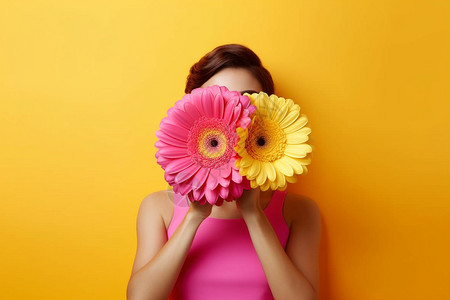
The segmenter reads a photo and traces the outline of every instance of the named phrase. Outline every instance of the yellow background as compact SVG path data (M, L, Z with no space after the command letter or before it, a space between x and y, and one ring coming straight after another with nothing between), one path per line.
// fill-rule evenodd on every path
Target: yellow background
M0 187L0 299L124 299L136 246L135 222L140 201L148 194L167 187L155 158L154 133L169 107L182 96L189 67L213 47L227 43L241 43L253 49L272 73L278 95L293 98L309 118L315 150L308 174L289 189L313 198L322 210L323 230L320 257L321 299L365 300L408 299L450 299L450 247L449 130L450 34L448 1L195 1L5 1L0 1Z

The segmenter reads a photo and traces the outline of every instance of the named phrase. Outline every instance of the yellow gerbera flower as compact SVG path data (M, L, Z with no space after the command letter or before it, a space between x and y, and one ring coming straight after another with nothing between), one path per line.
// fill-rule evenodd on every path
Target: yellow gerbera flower
M310 164L310 157L306 156L312 152L312 147L307 143L311 129L305 126L308 121L306 115L300 113L300 107L291 100L273 95L269 96L263 92L258 93L246 94L257 108L252 117L251 125L247 129L238 128L239 141L235 149L239 156L236 162L240 174L249 180L252 188L259 186L264 191L271 189L285 190L288 183L293 183L297 181L296 174L307 174L306 165Z

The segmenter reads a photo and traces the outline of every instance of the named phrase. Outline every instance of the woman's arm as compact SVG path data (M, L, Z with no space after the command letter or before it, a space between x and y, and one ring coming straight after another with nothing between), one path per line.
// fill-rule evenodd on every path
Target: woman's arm
M183 220L169 240L167 240L165 224L161 214L164 206L162 202L167 200L163 198L162 192L158 192L150 195L141 202L137 219L137 237L138 243L136 255L131 276L128 283L127 290L127 299L131 300L168 299L182 267L197 230L202 221L211 213L211 205L199 205L197 202L192 204Z
M277 236L259 203L259 190L251 190L242 202L237 201L249 231L252 241L265 273L271 290L275 299L291 299L314 300L318 299L318 253L321 230L320 213L314 201L291 195L289 211L292 215L292 221L286 252L280 243Z

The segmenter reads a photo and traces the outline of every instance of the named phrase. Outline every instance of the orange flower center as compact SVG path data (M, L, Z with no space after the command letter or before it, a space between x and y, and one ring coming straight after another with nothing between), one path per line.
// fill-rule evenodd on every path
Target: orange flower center
M280 159L284 154L286 146L286 135L279 124L267 118L261 118L257 116L249 127L248 132L248 136L245 143L245 147L249 155L256 160L267 162L271 162Z

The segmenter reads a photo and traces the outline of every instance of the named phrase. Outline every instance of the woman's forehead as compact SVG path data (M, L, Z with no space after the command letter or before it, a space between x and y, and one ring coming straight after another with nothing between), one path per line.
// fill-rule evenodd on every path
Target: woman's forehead
M225 68L212 76L209 80L204 83L201 87L204 87L214 85L224 86L233 91L237 91L242 93L249 92L259 92L262 90L262 86L249 70L242 68Z

